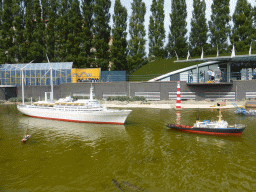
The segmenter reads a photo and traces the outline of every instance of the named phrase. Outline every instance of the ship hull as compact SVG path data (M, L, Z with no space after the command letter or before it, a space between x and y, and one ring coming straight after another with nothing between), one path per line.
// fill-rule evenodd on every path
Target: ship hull
M242 133L245 128L246 127L236 128L231 127L225 128L207 128L195 127L183 125L172 124L168 124L167 127L169 127L169 128L181 131L186 132L197 134L215 135L228 136L241 136Z
M46 119L53 120L64 121L82 123L89 123L108 124L112 124L123 125L125 122L128 115L130 114L131 110L113 110L109 109L97 110L91 110L81 111L69 109L70 110L59 110L53 107L43 108L32 107L24 106L18 106L18 110L25 115L36 118Z

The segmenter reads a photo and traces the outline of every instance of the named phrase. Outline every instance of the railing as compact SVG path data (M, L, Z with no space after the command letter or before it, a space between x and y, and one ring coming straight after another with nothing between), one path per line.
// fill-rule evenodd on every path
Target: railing
M188 83L217 83L228 82L233 83L234 80L249 80L256 79L256 73L255 76L253 72L229 72L231 73L226 72L222 72L221 75L216 75L213 77L209 77L207 73L203 73L203 75L201 75L197 73L193 73L191 77L189 73L185 74L180 74L180 79L184 79Z
M181 100L188 100L192 99L190 100L195 100L196 98L195 92L180 92ZM169 92L169 100L173 99L176 100L177 98L177 92Z
M135 92L135 96L142 96L146 98L146 100L160 100L160 92Z
M205 99L212 100L224 100L222 99L229 100L235 100L236 98L235 92L205 92Z
M256 92L246 92L246 99L255 99L256 97Z
M90 95L88 92L88 94L82 93L73 93L73 96L88 97L89 99ZM93 98L95 95L95 93L93 93Z
M75 111L79 112L92 111L100 111L104 108L100 107L101 108L97 107L93 107L81 106L67 106L55 107L41 106L29 105L25 105L27 106L22 106L26 108L31 108L44 109L58 111Z

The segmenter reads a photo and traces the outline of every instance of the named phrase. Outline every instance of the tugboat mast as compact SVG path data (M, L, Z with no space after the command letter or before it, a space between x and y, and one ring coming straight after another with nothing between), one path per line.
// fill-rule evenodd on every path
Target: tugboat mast
M218 119L219 123L222 119L221 116L222 118L221 111L220 109L219 112L219 116L216 117L219 117L219 121Z

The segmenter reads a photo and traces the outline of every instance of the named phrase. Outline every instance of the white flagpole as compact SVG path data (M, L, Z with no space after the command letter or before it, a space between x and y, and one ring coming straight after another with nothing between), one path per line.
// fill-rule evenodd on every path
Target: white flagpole
M251 49L252 43L250 44L249 55L251 55Z
M218 46L217 44L217 57L219 57L219 53Z
M231 57L235 57L235 48L233 44L233 47Z
M204 55L203 51L203 47L202 50L201 58L202 60Z
M177 59L178 60L179 60L178 56L175 50L174 49Z
M22 105L24 105L24 80L23 69L21 70L22 74Z

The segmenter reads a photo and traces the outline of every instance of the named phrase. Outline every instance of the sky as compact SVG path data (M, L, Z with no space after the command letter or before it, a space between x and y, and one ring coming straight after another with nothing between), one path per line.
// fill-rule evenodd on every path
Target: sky
M165 41L165 45L167 44L169 31L170 21L170 17L169 15L171 11L171 0L165 0L164 4L165 20L165 33L166 37ZM148 32L149 18L151 14L150 10L152 2L152 0L143 0L144 3L145 1L146 7L145 23L146 35L147 42L146 45L146 51L148 54ZM187 6L187 17L188 35L190 31L190 22L192 17L193 5L193 0L186 0ZM129 16L130 18L132 12L131 8L131 4L134 0L121 0L121 4L126 7L126 8L128 12L127 32L128 32L129 26ZM206 18L209 22L210 18L211 12L211 7L213 0L205 0L206 4ZM232 16L234 12L237 0L230 0L230 15ZM112 16L114 12L114 6L115 0L111 0L111 7L110 12ZM256 6L256 1L254 0L247 0L253 7ZM112 28L113 25L113 21L111 16L111 20L110 24ZM129 32L128 34L128 40L129 38Z

